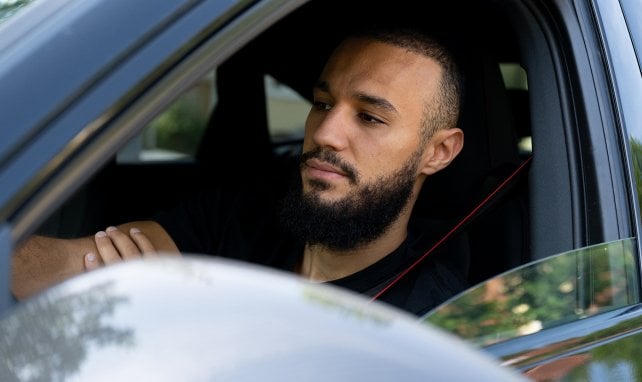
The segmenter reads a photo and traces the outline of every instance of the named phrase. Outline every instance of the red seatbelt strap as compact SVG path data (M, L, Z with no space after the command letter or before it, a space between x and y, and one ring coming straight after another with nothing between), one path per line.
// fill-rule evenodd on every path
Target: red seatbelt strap
M448 232L439 240L426 252L414 262L399 274L387 285L385 287L372 297L370 301L374 301L390 289L406 275L426 258L443 243L447 240L465 224L483 207L515 177L519 174L522 170L531 160L533 156L529 156L501 183L485 198L465 216Z

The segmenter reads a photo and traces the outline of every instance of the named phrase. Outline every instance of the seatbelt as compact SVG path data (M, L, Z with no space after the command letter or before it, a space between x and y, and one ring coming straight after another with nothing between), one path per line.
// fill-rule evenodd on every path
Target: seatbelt
M532 155L524 160L520 165L485 198L479 203L427 251L400 273L383 288L372 297L370 301L375 301L390 289L406 275L445 242L452 237L470 223L484 214L490 208L484 208L490 206L491 202L495 201L496 196L516 179L528 165L532 159Z

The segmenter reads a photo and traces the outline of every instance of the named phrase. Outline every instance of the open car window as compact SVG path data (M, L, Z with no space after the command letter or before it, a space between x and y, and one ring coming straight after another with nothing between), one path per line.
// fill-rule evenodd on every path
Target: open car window
M183 94L151 122L123 148L118 153L116 159L117 163L130 164L161 161L165 162L184 161L193 162L207 124L208 118L217 101L215 74L214 71L201 79L187 91Z
M124 147L118 152L116 161L120 164L136 164L154 162L194 162L211 114L218 101L218 95L216 85L216 71L212 71L183 94L151 122ZM304 123L311 105L311 103L291 88L267 74L264 76L267 119L267 126L276 154L285 154L303 140Z

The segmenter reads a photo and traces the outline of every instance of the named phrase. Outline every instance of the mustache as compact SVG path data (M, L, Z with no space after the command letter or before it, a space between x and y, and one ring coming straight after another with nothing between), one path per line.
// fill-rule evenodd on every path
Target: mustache
M354 182L358 181L357 180L357 172L355 168L341 159L336 153L330 150L325 149L318 147L302 154L300 160L300 164L303 164L307 161L314 158L320 160L324 161L340 169L345 173L348 178Z

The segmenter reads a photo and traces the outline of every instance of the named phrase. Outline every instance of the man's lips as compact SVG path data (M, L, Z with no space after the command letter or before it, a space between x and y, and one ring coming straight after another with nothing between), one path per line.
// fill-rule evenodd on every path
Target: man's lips
M339 176L344 177L348 175L339 168L334 166L327 162L312 158L306 161L305 164L310 174L316 177L324 177L322 178Z

